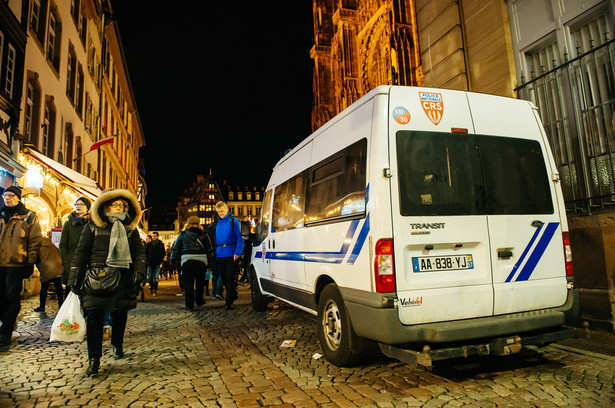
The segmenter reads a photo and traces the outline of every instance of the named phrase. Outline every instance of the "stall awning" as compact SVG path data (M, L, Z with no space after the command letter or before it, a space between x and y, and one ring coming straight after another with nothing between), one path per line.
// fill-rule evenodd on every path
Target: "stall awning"
M98 188L97 183L93 180L39 153L33 150L28 149L24 152L33 159L54 172L63 180L77 190L93 198L97 198L101 194L101 190Z

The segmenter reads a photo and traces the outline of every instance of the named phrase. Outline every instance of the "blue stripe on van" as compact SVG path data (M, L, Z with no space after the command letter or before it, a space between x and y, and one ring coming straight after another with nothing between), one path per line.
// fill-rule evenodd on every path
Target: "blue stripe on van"
M535 269L552 239L559 225L560 224L557 222L547 224L541 237L528 259L528 260L514 281L527 281ZM508 282L512 281L519 268L525 259L534 243L543 230L542 226L536 230L521 256L514 266L511 272L505 281Z
M532 253L526 264L515 281L527 281L535 269L537 265L540 260L558 228L559 223L549 223L546 228L536 247Z
M534 234L529 242L525 248L521 256L517 262L513 267L512 271L511 272L505 281L506 282L510 282L527 255L534 242L538 236L542 228L542 226L538 228L537 228Z
M347 262L352 265L356 260L360 253L363 247L370 230L370 216L368 212L354 247L349 258Z

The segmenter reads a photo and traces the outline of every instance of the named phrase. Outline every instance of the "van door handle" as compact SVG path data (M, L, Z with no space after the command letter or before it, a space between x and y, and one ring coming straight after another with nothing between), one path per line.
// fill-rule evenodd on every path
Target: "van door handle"
M512 257L513 255L512 251L510 250L498 250L498 258L500 258L507 259Z
M272 249L276 250L275 249L275 241L273 238L272 243Z

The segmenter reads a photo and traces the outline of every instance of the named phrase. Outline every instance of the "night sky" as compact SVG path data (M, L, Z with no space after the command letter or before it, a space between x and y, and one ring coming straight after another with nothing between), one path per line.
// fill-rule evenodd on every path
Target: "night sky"
M118 21L128 67L146 142L140 153L144 158L148 194L146 202L155 218L166 207L172 211L180 194L193 183L197 174L208 174L210 167L220 184L225 178L231 185L265 185L275 164L283 155L285 150L293 147L310 134L310 118L312 95L312 61L308 54L314 42L311 0L277 0L266 2L238 2L241 6L228 7L228 2L178 2L170 7L158 7L145 0L117 0L112 3L114 18Z

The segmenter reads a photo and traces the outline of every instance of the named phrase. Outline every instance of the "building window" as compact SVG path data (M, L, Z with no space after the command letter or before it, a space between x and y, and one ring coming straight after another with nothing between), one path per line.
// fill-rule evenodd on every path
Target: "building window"
M24 119L24 130L26 138L33 145L38 147L39 130L40 128L39 122L40 102L41 96L40 88L37 82L33 79L28 81L26 89L26 103Z
M3 53L4 47L4 36L2 32L0 32L0 72L2 72L3 61L2 56L5 54Z
M229 197L229 201L235 200L234 199L234 192L230 191L229 190L228 197Z
M242 206L238 206L237 209L237 216L243 216L244 214L244 207Z
M252 197L251 199L251 192L247 192L246 195L246 200L251 201Z
M60 55L61 33L61 23L57 14L57 9L51 12L49 18L48 30L47 43L47 59L49 59L56 70L59 70Z
M53 159L53 155L55 146L55 126L56 112L52 102L48 102L45 106L44 114L43 133L43 154Z
M243 200L243 196L242 192L238 192L237 197L238 200Z
M6 63L5 90L5 91L11 100L13 95L14 82L15 66L16 52L12 45L8 44L7 56Z
M204 204L200 204L202 205L199 205L199 211L206 211L206 206Z

